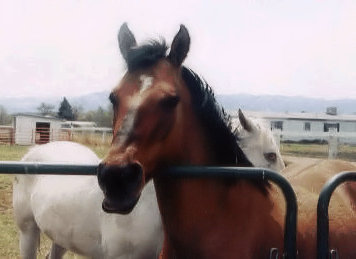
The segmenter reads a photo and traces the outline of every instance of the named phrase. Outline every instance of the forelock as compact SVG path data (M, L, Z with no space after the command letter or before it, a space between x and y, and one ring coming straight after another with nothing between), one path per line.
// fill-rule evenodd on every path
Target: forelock
M161 59L166 57L166 53L168 48L164 40L156 41L153 40L148 43L138 47L131 48L129 51L126 59L128 71L131 72L135 71L139 69L144 69L149 67L157 63Z

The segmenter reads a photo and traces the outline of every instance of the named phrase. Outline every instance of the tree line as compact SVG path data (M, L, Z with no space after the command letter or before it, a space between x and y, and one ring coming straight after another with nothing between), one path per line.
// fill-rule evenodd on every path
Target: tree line
M11 123L12 119L11 115L8 114L5 108L1 105L0 106L0 125L9 125Z
M58 111L55 111L55 107L54 105L42 102L37 108L38 113L43 116L52 116L66 120L75 121L73 120L84 121L92 121L96 123L98 127L111 127L112 125L113 112L111 106L105 107L98 106L97 110L88 111L84 111L83 107L79 106L72 106L68 101L66 97L64 97L59 106ZM6 125L11 124L12 117L9 115L4 107L0 105L0 125Z

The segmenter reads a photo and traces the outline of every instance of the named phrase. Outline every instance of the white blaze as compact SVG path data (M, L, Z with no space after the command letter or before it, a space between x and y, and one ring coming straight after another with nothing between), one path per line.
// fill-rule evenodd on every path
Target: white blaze
M141 75L140 78L141 83L140 92L141 93L143 92L151 86L152 86L153 81L153 77L146 75Z

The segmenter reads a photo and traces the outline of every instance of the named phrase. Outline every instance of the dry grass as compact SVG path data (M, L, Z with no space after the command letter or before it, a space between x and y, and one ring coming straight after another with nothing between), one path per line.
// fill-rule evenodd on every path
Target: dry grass
M339 150L338 158L349 161L356 161L356 146L354 145L340 145Z
M19 257L18 252L18 240L17 229L16 229L13 221L12 206L12 181L13 177L6 175L0 175L0 258L15 258Z
M281 150L282 155L302 156L305 157L326 158L327 158L328 154L328 145L316 144L309 144L307 145L295 143L281 143L280 152Z
M328 144L310 144L288 143L281 143L281 148L280 148L282 155L298 156L302 157L321 158L328 159ZM339 159L356 162L356 145L344 145L339 145L339 150L337 158Z
M12 186L13 176L9 175L0 175L0 258L19 258L18 239L17 229L15 227L13 219L12 204ZM6 160L10 161L15 160L19 160L27 151L29 147L18 146L0 145L0 160Z
M112 136L112 134L110 133L106 133L104 136L103 133L83 133L77 132L72 134L72 141L76 142L89 146L109 146L111 142Z

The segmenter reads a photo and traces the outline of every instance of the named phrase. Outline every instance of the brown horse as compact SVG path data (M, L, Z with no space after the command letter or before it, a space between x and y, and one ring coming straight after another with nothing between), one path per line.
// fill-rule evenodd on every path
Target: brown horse
M230 119L216 102L211 89L207 83L191 70L182 65L190 47L190 38L187 30L183 25L173 40L168 56L166 43L153 41L138 47L134 36L124 23L120 30L118 39L121 52L126 62L128 70L117 87L111 92L110 99L114 108L113 131L114 135L111 149L98 169L98 181L105 195L103 206L104 211L115 213L129 213L137 202L144 186L150 179L154 180L165 236L162 254L163 258L267 258L271 248L283 249L284 201L277 188L265 181L239 180L232 181L215 179L171 179L167 177L161 177L166 166L185 165L252 166L238 145L236 137L232 132ZM299 254L306 258L314 257L315 250L311 241L317 234L305 227L301 222L303 232L298 234ZM305 210L314 215L317 208L313 203L313 209ZM305 219L308 223L314 217L306 215Z

